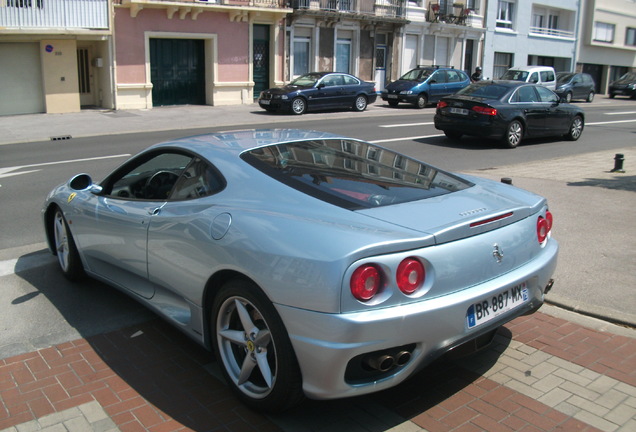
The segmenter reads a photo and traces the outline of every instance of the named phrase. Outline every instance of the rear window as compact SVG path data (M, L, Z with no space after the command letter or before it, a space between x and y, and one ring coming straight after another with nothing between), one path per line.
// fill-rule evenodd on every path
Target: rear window
M376 207L424 199L442 195L470 187L472 184L453 175L439 170L431 166L378 146L365 142L343 139L294 142L259 148L243 153L241 156L245 161L269 176L295 189L314 197L338 206L352 210Z
M476 84L472 84L468 86L457 92L458 95L462 95L481 98L486 99L501 99L509 90L509 88L501 85L493 84L485 83L487 84L478 83Z

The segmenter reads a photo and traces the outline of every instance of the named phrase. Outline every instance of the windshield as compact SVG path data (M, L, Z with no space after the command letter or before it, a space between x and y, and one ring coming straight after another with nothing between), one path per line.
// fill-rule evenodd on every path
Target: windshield
M571 81L575 74L571 73L566 73L562 74L558 74L557 77L557 83L559 84L563 84L567 83Z
M306 194L338 206L352 210L376 207L418 200L443 195L470 187L472 183L400 154L365 142L345 139L330 139L295 142L258 148L245 153L241 156L244 160L271 177L293 188Z
M636 73L627 73L622 76L621 76L620 80L623 80L636 81Z
M457 95L461 95L486 99L499 99L505 95L508 92L509 88L505 86L495 84L487 83L476 83L468 86L464 88L457 92Z
M427 79L433 72L433 70L427 69L413 69L405 74L400 78L401 80L418 81L423 81Z
M500 78L503 80L512 80L525 82L527 79L529 73L526 71L513 70L509 70Z
M303 87L310 87L314 85L323 75L316 73L310 73L301 76L297 78L290 82L290 85L298 86Z

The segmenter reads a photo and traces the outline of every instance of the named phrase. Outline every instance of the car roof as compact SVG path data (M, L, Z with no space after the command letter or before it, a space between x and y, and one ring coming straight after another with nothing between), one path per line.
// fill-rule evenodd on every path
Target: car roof
M524 86L529 86L540 87L540 85L521 81L509 80L484 80L471 84L474 85L498 85L513 88Z

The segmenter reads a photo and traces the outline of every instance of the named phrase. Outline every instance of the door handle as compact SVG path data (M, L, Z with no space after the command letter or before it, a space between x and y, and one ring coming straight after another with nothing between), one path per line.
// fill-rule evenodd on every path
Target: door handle
M161 207L157 207L157 208L152 209L148 211L149 215L154 216L159 214L161 210Z

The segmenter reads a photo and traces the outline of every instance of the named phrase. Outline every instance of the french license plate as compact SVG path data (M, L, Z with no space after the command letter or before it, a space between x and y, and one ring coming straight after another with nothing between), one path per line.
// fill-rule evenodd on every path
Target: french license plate
M623 94L623 91L621 90L616 90L615 89L614 94Z
M526 283L524 282L507 290L491 296L473 304L468 308L467 315L467 319L468 329L473 328L489 321L504 313L513 309L521 305L529 299L529 295Z
M450 109L450 113L455 114L464 115L468 115L468 109L459 108L451 107Z
M268 105L272 102L270 100L266 100L262 99L261 98L260 103L264 105Z
M393 94L389 94L386 96L390 99L397 99L398 97L397 95Z

